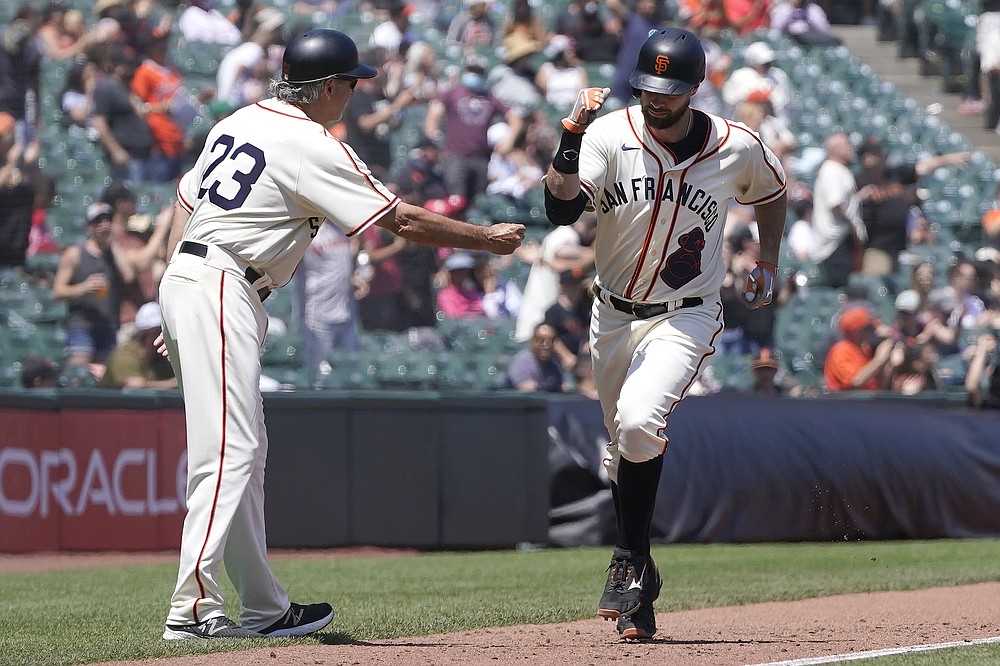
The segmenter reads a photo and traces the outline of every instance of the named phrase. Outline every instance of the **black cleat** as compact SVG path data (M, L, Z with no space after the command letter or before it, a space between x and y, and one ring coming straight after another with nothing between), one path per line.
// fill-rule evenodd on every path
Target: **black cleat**
M646 640L651 639L656 632L655 614L651 604L647 606L644 602L634 613L627 617L620 617L617 622L617 629L622 639L629 640Z
M281 618L269 626L260 630L260 634L267 637L279 637L302 636L314 633L329 624L334 616L334 610L328 603L321 603L304 605L291 602L289 608Z
M643 590L643 578L646 566L646 561L633 560L629 553L616 548L608 569L608 576L604 592L599 604L598 615L607 619L617 619L621 617L627 617L635 612L641 606L641 597Z
M646 580L644 581L640 607L628 617L623 616L618 618L617 629L622 639L629 640L650 640L656 632L656 623L653 603L659 596L662 586L662 579L655 563L650 559L647 569L648 575Z

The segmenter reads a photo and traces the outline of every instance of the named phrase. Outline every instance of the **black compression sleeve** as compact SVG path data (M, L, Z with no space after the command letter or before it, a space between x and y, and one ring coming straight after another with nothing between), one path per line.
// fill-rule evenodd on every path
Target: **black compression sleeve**
M559 147L552 161L552 166L556 171L566 174L576 174L579 170L579 152L582 144L583 134L572 133L564 130L562 134Z
M563 226L572 224L576 222L584 211L588 199L582 190L573 200L563 200L556 197L545 186L544 191L545 208L547 217L552 224Z

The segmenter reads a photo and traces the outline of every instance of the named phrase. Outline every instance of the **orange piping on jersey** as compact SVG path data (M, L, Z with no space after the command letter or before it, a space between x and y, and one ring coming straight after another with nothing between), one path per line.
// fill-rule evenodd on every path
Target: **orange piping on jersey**
M679 205L675 205L672 213L670 225L665 238L661 256L658 261L654 272L654 278L650 280L649 285L640 300L644 300L648 299L667 255L667 251L669 247L676 224L680 207ZM679 192L683 185L689 166L682 171L677 186ZM665 179L665 174L661 180Z
M343 143L327 131L327 135L337 143L342 149L350 160L355 170L364 177L370 188L372 189L388 202L390 201L375 185L371 178L359 168L351 153Z
M176 192L178 199L180 203L186 210L189 213L193 212L193 205L188 202L184 197L180 190L180 186L178 183L178 188Z
M366 229L386 211L401 200L394 198L393 200L366 220L361 224L349 232L344 235L350 237Z
M733 198L742 205L754 205L763 202L768 202L778 197L786 189L786 182L772 165L769 161L765 160L767 167L771 170L775 177L781 184L779 188L773 193L753 201L743 202L738 199ZM727 125L733 129L738 129L747 133L754 139L761 148L762 152L765 146L759 137L744 128L732 124L727 121Z
M659 212L662 193L664 174L664 168L659 156L644 143L633 123L631 114L627 114L627 119L632 132L642 149L649 154L656 161L658 168L658 173L656 195L643 244L638 256L635 269L628 282L623 297L631 299L644 262L645 255L651 243L655 228L656 222Z
M675 205L661 255L653 275L658 276L665 260L676 225L680 206ZM705 135L698 155L690 165L682 170L678 183L678 192L682 188L688 170L701 160L718 151L724 141L717 146L714 150L704 153L711 135L710 130ZM656 283L656 279L654 276L640 300L648 300ZM654 140L664 149L671 153L676 164L677 158L666 144L650 133Z
M303 114L302 116L277 110L264 105L260 102L258 102L254 105L263 110L297 120L302 120L315 123L312 119L305 115L305 112L301 110L301 108L292 104L288 104L298 110Z
M720 324L716 331L713 335L710 344L712 351L702 356L697 365L696 370L688 384L683 388L677 400L673 402L664 417L667 422L673 410L683 399L690 389L696 379L699 375L702 366L707 359L715 353L715 341L724 328L720 320L722 313L721 303L715 303L719 307L719 311L715 318ZM667 447L670 439L664 435L664 445L661 453L665 453Z

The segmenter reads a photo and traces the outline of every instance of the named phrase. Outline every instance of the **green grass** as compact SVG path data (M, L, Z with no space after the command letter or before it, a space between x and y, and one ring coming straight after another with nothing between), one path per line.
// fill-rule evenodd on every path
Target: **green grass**
M994 666L1000 662L1000 645L990 644L937 650L913 654L860 660L853 662L859 666L929 666Z
M394 558L358 559L277 559L273 566L294 599L303 602L330 600L338 610L333 632L298 641L344 643L505 625L550 623L592 617L611 550L607 548L523 552L444 553ZM946 540L820 544L716 545L674 545L655 548L654 555L666 580L657 610L668 611L807 598L854 592L903 590L1000 580L1000 540ZM291 645L296 639L261 641L166 642L159 638L175 576L174 565L0 575L0 660L4 665L73 664L218 652L263 645ZM230 617L239 617L233 591L228 591Z

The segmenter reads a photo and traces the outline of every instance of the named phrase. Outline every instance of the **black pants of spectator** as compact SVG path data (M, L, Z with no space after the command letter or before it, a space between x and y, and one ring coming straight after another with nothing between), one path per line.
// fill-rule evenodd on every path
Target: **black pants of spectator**
M986 83L988 91L988 102L984 112L984 128L991 131L997 128L1000 118L1000 71L996 70L986 71Z
M368 331L382 330L400 332L406 330L407 324L404 315L403 293L389 293L387 294L370 294L358 301L360 319L363 330Z
M819 263L820 277L821 284L831 287L838 288L847 285L855 262L854 249L855 241L852 235L848 235L831 255Z
M19 267L25 264L30 232L32 224L32 212L34 193L30 184L26 181L16 186L8 188L0 188L0 266L8 266Z

